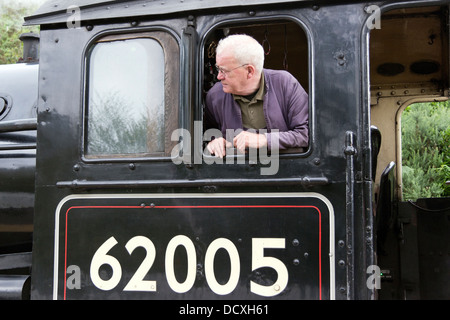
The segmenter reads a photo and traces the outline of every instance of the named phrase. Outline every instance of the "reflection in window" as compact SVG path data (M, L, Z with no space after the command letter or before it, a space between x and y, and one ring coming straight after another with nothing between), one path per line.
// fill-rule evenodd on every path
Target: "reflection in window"
M88 107L87 114L88 124L86 155L91 156L151 154L156 155L163 153L165 149L164 74L165 76L164 51L159 42L149 37L116 41L100 42L94 47L89 57L88 94Z

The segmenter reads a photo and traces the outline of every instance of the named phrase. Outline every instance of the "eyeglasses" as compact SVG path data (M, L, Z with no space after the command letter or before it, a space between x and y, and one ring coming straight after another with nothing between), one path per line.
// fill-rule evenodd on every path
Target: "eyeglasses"
M249 64L244 64L242 65L241 65L230 70L225 70L222 68L216 65L217 66L215 66L218 73L223 73L221 74L225 77L227 77L228 74L237 69L248 65Z

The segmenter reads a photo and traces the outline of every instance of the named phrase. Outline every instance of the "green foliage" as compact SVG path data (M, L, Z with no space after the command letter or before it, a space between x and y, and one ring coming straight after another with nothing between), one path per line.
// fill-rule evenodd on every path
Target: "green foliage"
M7 64L16 63L22 56L22 43L19 38L22 33L32 32L39 33L39 27L27 28L23 27L22 25L24 21L22 18L30 14L36 9L36 5L30 6L26 6L20 2L11 2L10 4L4 3L0 3L0 64Z
M132 114L133 106L129 105L125 99L116 93L112 93L107 96L103 96L97 99L95 103L91 102L88 120L88 153L92 156L101 156L119 154L125 155L126 154L131 155L151 153L164 151L164 136L161 134L164 123L163 115L158 115L140 114L137 116Z
M402 155L403 161L402 165L403 171L403 196L404 200L413 200L424 197L435 197L450 196L450 189L446 182L450 180L450 112L449 101L444 102L422 103L413 104L406 109L402 116Z

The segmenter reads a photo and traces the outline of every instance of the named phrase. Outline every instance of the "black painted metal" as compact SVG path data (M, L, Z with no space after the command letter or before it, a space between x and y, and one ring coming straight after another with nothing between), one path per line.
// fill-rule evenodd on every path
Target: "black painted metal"
M12 275L0 275L0 300L28 300L30 297L30 280L31 282L30 276Z
M78 1L49 1L35 15L26 19L26 24L41 24L39 95L36 86L36 72L30 101L19 116L14 106L0 123L0 138L16 131L37 129L37 159L34 165L34 153L16 154L17 149L33 148L34 131L13 145L9 142L0 146L0 176L11 177L19 165L20 173L6 183L0 181L0 189L32 195L33 204L27 202L26 212L34 211L32 299L95 298L106 296L115 299L126 296L131 298L191 298L212 299L220 297L209 291L200 264L195 288L185 295L174 294L165 282L164 269L158 259L153 270L159 283L164 283L158 295L124 293L117 286L106 294L90 282L89 265L96 251L114 233L122 246L139 233L154 241L158 255L163 255L170 237L183 233L193 241L199 261L205 260L205 250L216 237L232 237L241 257L249 265L253 247L249 243L255 237L286 238L287 256L276 256L288 266L290 272L295 272L285 298L318 299L318 292L324 292L323 299L374 299L374 290L366 287L367 267L376 263L372 217L372 156L367 65L367 32L365 7L375 3L362 1L228 1L219 5L217 1L79 1L81 28L71 28L67 23L71 17L69 7ZM175 164L170 158L96 159L94 162L84 158L86 58L90 49L101 36L163 30L176 38L181 52L179 125L193 132L193 121L202 121L202 57L206 39L216 28L248 21L249 24L263 21L293 21L303 28L309 42L311 147L305 153L280 156L279 171L273 177L260 177L261 164ZM305 274L297 274L292 266L299 263L298 252L290 246L298 237L310 246L317 238L305 225L314 221L291 217L280 207L285 204L320 206L326 203L322 261L331 261L321 275L327 279L308 293L301 286ZM132 265L123 265L123 278L130 278L143 258L113 251L123 261L127 257ZM401 1L385 5L378 2L381 8L446 3L445 1ZM239 299L255 298L241 282L231 297ZM0 76L0 92L5 101L16 95L8 91ZM82 271L83 289L70 282ZM37 99L37 127L32 120L33 103ZM317 261L301 269L317 273ZM256 277L247 265L242 277ZM208 216L204 220L197 210L208 208ZM219 271L225 282L230 268ZM199 156L200 149L191 149L192 157ZM86 256L77 243L86 243ZM179 269L187 269L184 261ZM167 221L160 217L167 212Z
M41 74L46 80L40 84L38 132L39 147L47 152L38 153L38 167L42 169L37 176L37 210L42 213L35 224L34 269L33 279L52 279L52 270L42 266L52 265L54 256L50 246L39 239L51 239L54 234L55 210L59 203L65 196L85 190L101 194L113 190L117 193L129 192L173 194L175 200L178 193L214 191L220 194L262 193L273 194L290 192L305 193L319 193L330 201L333 207L336 227L333 236L338 240L346 242L347 214L346 194L354 188L359 189L358 177L353 181L346 181L347 159L345 152L347 131L355 131L355 138L351 147L358 151L354 161L354 172L361 171L362 160L361 156L362 144L360 125L361 113L368 113L360 104L363 87L356 81L359 77L361 47L359 31L366 17L362 4L322 7L318 10L313 10L302 2L297 2L286 9L260 8L256 16L250 16L239 8L234 8L225 14L215 12L213 17L198 11L190 11L187 16L152 22L152 17L142 19L137 28L121 22L110 24L96 23L91 31L85 28L70 30L65 27L43 30L41 34L41 60L51 58L52 64L47 66L41 65ZM273 17L303 23L310 42L310 48L319 64L309 63L313 76L311 84L311 98L315 105L324 107L312 109L311 134L313 147L302 155L288 155L281 159L278 173L268 179L260 176L261 166L252 164L210 165L175 165L170 159L155 161L136 160L84 162L80 156L83 152L81 143L83 118L82 102L84 65L72 61L81 61L92 40L115 30L136 32L163 25L179 36L183 58L202 59L200 46L210 29L229 21L256 21ZM199 83L199 70L189 59L181 62L197 75L193 78L180 78L182 91L188 93L179 108L185 117L181 121L188 124L201 119L200 87L193 82ZM368 297L366 286L347 278L346 268L336 268L334 291L337 299L355 298L363 299ZM52 291L41 286L42 282L35 280L33 294L35 298L52 298ZM357 259L353 252L348 254L346 247L337 247L332 259L348 261L349 257ZM336 27L336 17L350 14L357 18ZM336 51L344 51L346 65L339 64L335 57ZM188 30L194 26L199 39L198 43L188 36L194 32ZM352 205L357 209L362 205L351 194L349 200L356 202ZM340 80L326 83L320 79L334 77ZM350 297L345 289L350 285L355 289ZM225 216L221 216L219 224L229 224ZM74 81L61 81L62 69L66 78ZM195 16L195 23L188 16ZM320 130L326 126L330 130ZM370 190L360 190L362 194Z
M36 114L36 107L39 65L35 63L19 63L11 65L0 65L0 97L4 102L4 107L0 115L0 226L0 254L12 253L31 250L32 240L34 201L36 138L36 129L37 125Z
M0 132L8 132L23 131L36 129L37 125L37 119L17 119L19 120L3 121L0 124Z

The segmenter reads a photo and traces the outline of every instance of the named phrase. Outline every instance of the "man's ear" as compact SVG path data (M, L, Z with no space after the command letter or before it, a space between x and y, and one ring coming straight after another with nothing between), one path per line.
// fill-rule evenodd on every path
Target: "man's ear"
M256 74L256 70L254 66L250 64L246 66L247 68L247 78L249 79L253 78Z

